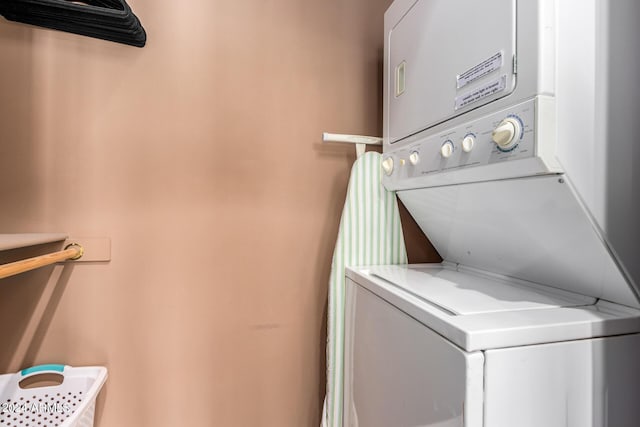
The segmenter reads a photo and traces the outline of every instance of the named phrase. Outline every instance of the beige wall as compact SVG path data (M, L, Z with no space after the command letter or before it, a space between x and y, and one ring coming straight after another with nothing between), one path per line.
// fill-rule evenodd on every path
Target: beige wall
M60 231L79 236L109 236L112 240L112 261L108 264L82 264L62 270L58 267L3 281L0 307L4 343L0 348L0 369L5 372L35 363L60 362L79 365L100 364L109 367L110 377L99 402L98 427L156 426L315 426L319 421L324 382L324 351L327 283L332 252L354 149L320 144L321 131L380 134L382 15L390 0L291 0L207 1L129 0L149 33L148 46L141 49L0 21L0 232ZM418 260L436 258L419 240L411 239Z

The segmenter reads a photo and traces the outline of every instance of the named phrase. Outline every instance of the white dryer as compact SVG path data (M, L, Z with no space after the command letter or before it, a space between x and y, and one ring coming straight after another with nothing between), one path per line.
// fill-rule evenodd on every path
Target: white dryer
M639 75L640 3L632 0L396 0L385 15L384 152L385 187L395 191L443 258L442 264L351 268L347 269L344 426L368 427L640 427L640 224L640 149L635 130L640 111Z

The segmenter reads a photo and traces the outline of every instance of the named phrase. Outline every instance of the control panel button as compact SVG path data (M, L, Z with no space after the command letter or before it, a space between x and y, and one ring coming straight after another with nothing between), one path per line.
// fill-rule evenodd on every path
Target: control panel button
M463 139L462 144L462 148L465 153L468 153L472 151L475 143L475 139L473 135L468 135Z
M442 144L440 151L442 157L447 158L451 157L451 154L452 156L454 150L454 146L452 142L450 141L446 141L446 142Z
M418 152L414 151L409 155L409 162L414 166L418 164L420 159L419 156Z
M521 127L519 121L513 118L505 118L495 129L492 134L493 141L502 149L507 149L514 146L521 132Z
M382 162L382 168L384 172L388 177L392 174L394 167L394 162L392 157L386 157Z

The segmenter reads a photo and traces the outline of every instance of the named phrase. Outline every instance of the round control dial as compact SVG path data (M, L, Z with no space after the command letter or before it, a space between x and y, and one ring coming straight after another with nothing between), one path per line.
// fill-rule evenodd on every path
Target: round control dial
M382 168L385 174L388 176L392 174L394 167L394 162L392 157L386 157L382 162Z
M452 142L450 141L446 141L446 142L442 144L440 151L442 157L447 158L451 157L454 151L454 146Z
M468 153L472 151L474 147L475 141L475 137L472 135L468 135L463 139L462 144L462 148L465 153Z
M522 130L520 122L514 118L510 117L503 120L495 129L492 134L493 141L502 149L507 149L511 148L515 145Z
M418 152L414 151L409 155L409 162L414 166L418 164L420 159L419 156Z

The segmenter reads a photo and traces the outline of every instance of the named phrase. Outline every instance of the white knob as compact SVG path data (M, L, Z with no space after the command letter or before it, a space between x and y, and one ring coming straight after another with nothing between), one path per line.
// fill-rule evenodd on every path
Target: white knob
M521 127L519 122L515 119L511 118L508 118L503 120L493 132L492 137L493 141L501 148L506 149L512 147L516 143L518 135L521 133Z
M394 158L388 157L382 161L382 168L385 174L388 176L392 174L394 168L394 164L393 159Z
M468 135L463 139L462 144L462 148L465 153L468 153L472 151L475 143L475 139L472 135Z
M413 166L417 165L420 159L419 160L419 156L418 152L415 151L411 153L409 157L409 161Z
M442 157L447 158L448 158L453 154L454 148L453 144L451 141L447 141L441 146L441 150L440 150Z

